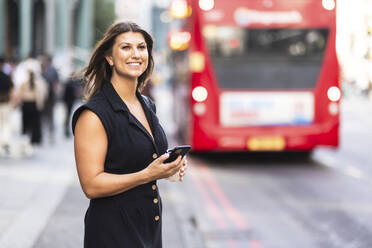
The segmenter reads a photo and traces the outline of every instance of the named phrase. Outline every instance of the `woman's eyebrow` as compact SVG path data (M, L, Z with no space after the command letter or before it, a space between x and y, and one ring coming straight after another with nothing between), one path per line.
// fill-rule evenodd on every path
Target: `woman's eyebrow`
M120 42L119 45L125 44L132 45L133 43L122 41L124 42ZM147 44L144 42L145 41L137 43L137 45Z

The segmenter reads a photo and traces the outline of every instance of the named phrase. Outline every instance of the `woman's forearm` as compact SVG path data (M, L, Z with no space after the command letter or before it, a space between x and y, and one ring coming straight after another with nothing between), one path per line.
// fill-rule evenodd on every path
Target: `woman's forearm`
M151 178L145 170L143 170L138 172L129 174L114 174L103 172L92 178L86 182L82 182L82 187L86 196L90 199L115 195L124 192L142 184L148 183L153 180Z

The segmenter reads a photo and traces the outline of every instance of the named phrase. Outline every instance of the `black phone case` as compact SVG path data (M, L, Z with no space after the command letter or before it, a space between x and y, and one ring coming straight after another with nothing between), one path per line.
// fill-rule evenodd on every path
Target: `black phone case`
M162 163L169 163L177 159L178 156L181 155L181 157L184 157L188 152L191 148L191 146L189 145L181 145L183 146L178 146L173 149L168 151L169 154L170 152L170 156Z

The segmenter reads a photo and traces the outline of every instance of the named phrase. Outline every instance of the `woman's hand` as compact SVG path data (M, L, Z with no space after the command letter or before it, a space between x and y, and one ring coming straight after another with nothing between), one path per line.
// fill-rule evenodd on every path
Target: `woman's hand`
M185 160L180 158L182 157L180 156L175 160L173 162L167 163L163 163L169 156L170 155L166 153L161 156L155 160L145 169L146 173L150 179L150 181L169 177L177 173L181 169L185 162L184 163Z
M183 181L183 178L186 173L187 165L187 161L186 156L182 159L181 163L182 161L182 167L180 168L179 175L179 180L182 181Z
M167 178L167 180L174 182L178 182L183 181L183 177L185 174L185 173L187 166L187 161L185 157L180 161L182 162L180 162L182 166L181 167L179 171L173 175Z

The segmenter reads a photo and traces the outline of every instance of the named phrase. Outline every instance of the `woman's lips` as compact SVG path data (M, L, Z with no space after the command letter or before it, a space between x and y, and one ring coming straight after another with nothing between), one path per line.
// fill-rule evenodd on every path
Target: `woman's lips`
M130 62L126 64L131 68L136 69L141 67L141 63L139 62Z

